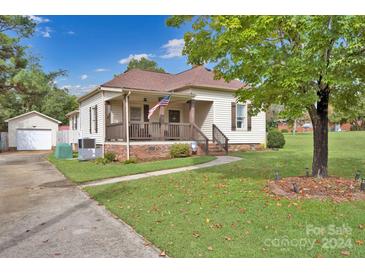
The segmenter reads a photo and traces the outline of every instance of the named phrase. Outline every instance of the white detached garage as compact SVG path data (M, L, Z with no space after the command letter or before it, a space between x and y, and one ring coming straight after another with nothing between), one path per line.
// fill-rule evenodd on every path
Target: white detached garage
M43 114L36 111L33 111L11 118L5 121L8 123L8 136L9 148L20 150L49 150L56 145L58 127L61 122L55 119Z

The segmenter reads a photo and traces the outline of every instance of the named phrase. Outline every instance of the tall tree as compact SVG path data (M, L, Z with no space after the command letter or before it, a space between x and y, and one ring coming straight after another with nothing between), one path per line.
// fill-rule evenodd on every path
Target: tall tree
M33 34L36 25L30 18L23 16L10 16L0 15L0 94L14 88L12 81L13 78L18 72L26 67L28 61L25 52L26 48L19 43L21 39L29 37Z
M42 101L42 105L40 111L45 114L58 120L65 124L67 121L66 114L78 108L77 97L69 94L67 90L55 88L49 93L48 93Z
M0 94L0 128L5 128L6 126L4 120L11 117L34 110L41 112L65 123L67 121L65 114L77 108L78 105L75 96L69 94L67 90L60 89L54 84L57 77L66 75L64 71L58 71L49 73L45 73L38 64L32 64L27 66L27 68L20 70L14 77L12 81L14 88L10 90Z
M127 71L132 69L135 68L143 69L145 70L159 72L165 72L165 70L163 68L159 67L157 63L155 61L147 59L148 58L143 57L140 59L132 59L129 63L127 69Z
M240 100L251 100L254 112L267 109L271 103L284 105L287 113L297 114L304 111L308 112L312 121L314 133L313 137L314 143L312 169L312 176L324 177L328 176L328 111L329 103L333 104L338 110L346 110L363 96L365 91L365 16L196 16L173 16L168 19L167 25L178 27L187 21L192 21L192 30L184 34L185 46L183 53L188 56L189 63L194 64L214 63L217 77L222 77L226 80L240 79L246 82L249 88L239 91L238 95Z

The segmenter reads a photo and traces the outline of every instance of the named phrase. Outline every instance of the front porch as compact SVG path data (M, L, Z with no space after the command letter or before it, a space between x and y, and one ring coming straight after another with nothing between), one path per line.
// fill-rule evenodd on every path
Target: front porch
M199 141L201 140L208 141L208 139L196 124L195 115L196 102L191 95L176 95L171 98L170 103L166 106L160 106L148 120L148 111L161 100L162 95L141 92L139 93L133 93L129 95L121 95L106 101L105 102L105 109L106 113L105 118L105 142L123 142L127 141L127 135L130 141L190 141L194 140Z

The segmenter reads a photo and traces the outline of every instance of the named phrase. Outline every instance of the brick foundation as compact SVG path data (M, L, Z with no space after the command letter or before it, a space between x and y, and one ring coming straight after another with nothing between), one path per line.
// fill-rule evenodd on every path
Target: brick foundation
M170 158L170 148L172 144L145 144L141 145L130 145L130 157L136 158L140 161L146 161L166 159ZM124 161L127 159L126 155L127 153L126 144L105 144L105 152L111 151L117 154L118 161ZM197 155L201 155L202 153L201 149L198 149Z
M261 150L265 149L265 148L264 144L229 144L229 152L244 151L257 150Z
M136 158L140 161L148 161L166 159L170 159L170 148L172 144L137 144L131 144L130 147L130 157ZM117 161L124 161L127 159L126 154L127 153L125 144L105 144L105 152L111 151L117 154ZM240 151L261 150L265 149L263 144L229 144L229 152ZM204 155L204 152L201 146L199 144L197 153L194 155Z

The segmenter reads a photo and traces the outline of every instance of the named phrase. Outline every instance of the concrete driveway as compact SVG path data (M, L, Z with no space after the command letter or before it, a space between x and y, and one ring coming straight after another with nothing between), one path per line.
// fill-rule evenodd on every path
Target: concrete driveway
M18 152L12 153L0 154L0 257L158 257L160 252L155 248L147 243L127 225L114 218L102 207L92 200L78 188L72 184L47 161L44 154L31 152Z

